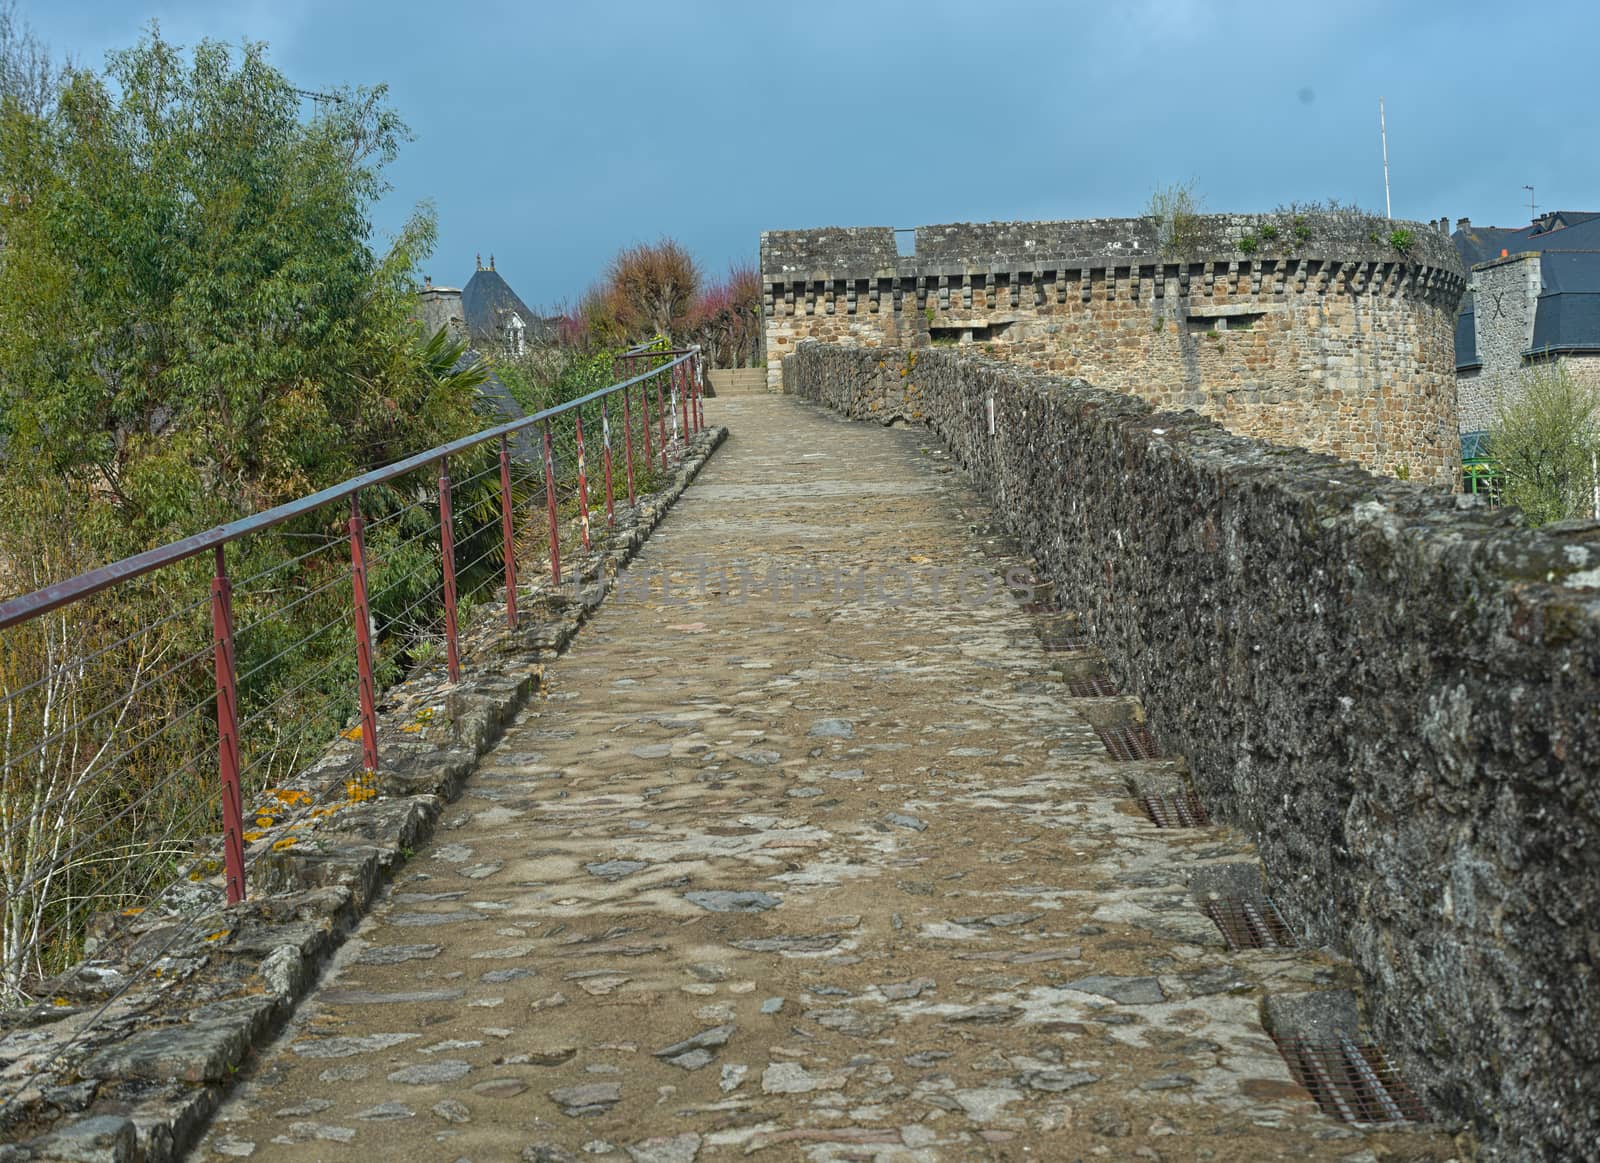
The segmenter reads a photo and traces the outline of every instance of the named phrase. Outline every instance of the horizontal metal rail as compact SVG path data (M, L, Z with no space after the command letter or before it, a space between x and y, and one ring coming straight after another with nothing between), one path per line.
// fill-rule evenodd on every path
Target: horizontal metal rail
M572 400L431 448L300 498L0 602L0 660L21 662L0 672L0 793L14 796L0 820L0 870L15 913L25 903L32 930L0 951L0 1006L24 997L65 962L39 953L46 937L68 951L90 906L122 908L200 841L221 842L221 885L229 904L244 900L255 834L245 829L263 778L297 771L303 748L321 749L338 731L359 742L366 780L379 768L377 701L381 677L442 637L451 682L462 674L456 600L471 600L505 580L507 624L517 628L516 590L539 569L559 588L562 558L592 551L595 534L615 524L615 510L704 427L700 349L643 347L616 357L617 381ZM107 847L148 857L126 880L102 879L90 867ZM227 547L313 513L326 515L325 528L277 531L277 540ZM362 491L387 485L401 494L368 522L362 511ZM209 583L198 568L151 576L208 552L214 556ZM538 461L510 461L510 437L543 449ZM62 829L54 852L30 846L41 826ZM103 593L110 599L76 612L75 606ZM189 781L180 795L171 780L181 773Z
M568 402L422 452L267 511L231 522L33 591L0 604L0 631L143 575L289 521L455 455L471 450L482 444L532 428L602 398L653 379L661 372L697 357L697 348L668 353L644 352L642 356L673 354L672 361Z

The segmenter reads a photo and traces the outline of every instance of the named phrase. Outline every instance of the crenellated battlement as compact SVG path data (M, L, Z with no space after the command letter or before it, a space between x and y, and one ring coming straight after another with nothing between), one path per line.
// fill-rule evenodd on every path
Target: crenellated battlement
M964 307L1038 307L1069 300L1164 298L1169 292L1184 295L1315 293L1403 295L1453 304L1465 290L1465 278L1456 271L1399 259L1349 260L1293 257L1182 263L1101 263L1089 266L1046 260L1027 266L1011 262L922 264L915 272L841 277L822 270L763 276L764 305L772 312L783 313L779 305L801 304L810 315L820 303L826 312L878 311L887 299L898 310L905 299L913 299L920 309L933 297L940 307L949 307L954 298Z
M764 232L760 250L770 388L781 384L781 359L806 338L858 346L980 345L991 354L1046 371L1076 375L1167 407L1194 408L1248 434L1335 453L1381 471L1451 483L1459 461L1454 422L1453 316L1467 279L1449 238L1433 226L1338 212L1324 215L1204 215L1184 219L1177 237L1152 218L946 224L916 228L914 254L899 255L889 226Z

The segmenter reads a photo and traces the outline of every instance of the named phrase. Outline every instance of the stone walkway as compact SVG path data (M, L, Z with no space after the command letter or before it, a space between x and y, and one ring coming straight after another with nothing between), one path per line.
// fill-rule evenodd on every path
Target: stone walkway
M745 1157L782 1160L1452 1159L1451 1141L1427 1129L1365 1133L1325 1118L1294 1084L1258 1017L1265 994L1350 983L1346 966L1313 950L1228 953L1188 887L1196 866L1252 860L1248 844L1225 828L1156 829L1129 796L1130 779L1174 772L1172 761L1114 762L1090 722L1137 722L1138 706L1121 698L1071 698L1060 673L1092 674L1095 656L1045 652L1035 617L1002 589L985 600L976 572L954 591L956 571L996 566L983 507L921 433L850 424L780 396L708 400L708 416L733 434L634 564L634 591L613 597L548 674L548 694L517 721L281 1038L241 1080L197 1154L200 1158L700 1161ZM842 584L742 595L774 567L841 569ZM640 570L668 574L674 600L638 593ZM701 561L727 567L730 578L699 583ZM872 571L862 594L850 585L852 571Z

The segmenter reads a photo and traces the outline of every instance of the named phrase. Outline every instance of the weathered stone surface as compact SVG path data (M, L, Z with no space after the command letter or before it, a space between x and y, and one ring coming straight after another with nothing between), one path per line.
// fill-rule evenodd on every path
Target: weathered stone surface
M374 1053L419 1038L421 1034L406 1032L380 1033L356 1036L340 1036L298 1041L290 1045L290 1050L298 1056L317 1059L342 1058L364 1053Z
M386 1102L355 1112L351 1117L365 1121L394 1121L415 1118L415 1111L401 1102Z
M548 1092L550 1099L562 1108L563 1113L574 1117L599 1113L621 1100L622 1090L620 1083L592 1083L573 1087L556 1088Z
M333 990L324 994L323 999L327 1004L340 1005L374 1005L381 1006L404 1005L458 1000L465 995L462 989L440 989L436 990L385 991L363 990Z
M383 965L398 964L414 960L424 960L437 957L442 948L438 944L375 946L364 949L357 956L358 964Z
M707 1051L719 1048L727 1044L735 1032L736 1027L730 1023L708 1029L654 1052L656 1057L676 1062L682 1056L694 1051ZM696 1068L711 1060L707 1054L703 1059L698 1059L693 1067L686 1066L686 1068Z
M82 1120L36 1139L29 1144L30 1154L23 1157L28 1159L58 1161L62 1163L129 1163L136 1158L136 1128L132 1120L111 1115L97 1115Z
M685 899L710 912L761 912L781 904L781 898L764 892L705 890L684 893Z
M1154 977L1120 977L1104 975L1092 975L1064 982L1065 988L1107 997L1121 1004L1132 1005L1143 1005L1158 1004L1166 1000L1159 982Z
M821 1090L837 1090L843 1088L848 1077L841 1072L812 1073L800 1064L793 1062L778 1062L767 1066L762 1075L762 1091L768 1094L801 1094Z
M625 1149L633 1163L694 1163L699 1153L702 1141L700 1135L690 1132L677 1135L656 1137L629 1146Z
M1019 1076L1018 1081L1025 1088L1049 1092L1062 1092L1075 1089L1099 1081L1100 1076L1086 1071L1076 1071L1048 1068L1028 1071Z
M590 874L603 879L619 879L650 867L647 862L626 860L612 860L585 865L586 869Z
M1560 1156L1600 1137L1600 1047L1559 1031L1600 1028L1600 989L1572 966L1589 964L1600 899L1593 772L1600 767L1600 529L1588 522L1527 533L1513 514L1466 506L1442 491L1372 476L1329 458L1233 436L1194 414L1156 413L1140 401L996 363L937 351L844 350L808 345L784 363L790 390L860 418L916 411L988 496L1066 608L1064 636L1103 650L1123 689L1140 695L1151 727L1168 752L1184 755L1210 811L1259 838L1268 887L1292 929L1348 951L1362 972L1375 1033L1406 1061L1411 1080L1440 1111L1475 1120L1483 1137ZM988 400L995 401L996 431L988 435Z
M1001 569L1012 560L963 483L910 433L877 433L782 400L743 431L733 458L701 479L675 524L636 561L674 579L670 600L631 583L542 678L547 695L505 725L505 739L438 822L447 843L419 849L359 932L365 948L417 940L393 915L472 909L483 921L428 930L439 956L378 966L346 960L302 1008L287 1043L408 1030L424 1037L329 1062L269 1050L218 1121L267 1163L313 1158L319 1145L272 1142L285 1129L270 1111L320 1095L338 1104L309 1118L355 1130L350 1157L631 1159L627 1150L682 1151L700 1135L699 1157L907 1160L1091 1157L1125 1158L1287 1158L1336 1163L1367 1148L1439 1163L1454 1152L1431 1133L1343 1132L1293 1088L1258 1019L1263 994L1335 983L1349 968L1311 949L1229 957L1185 885L1194 865L1251 856L1247 839L1225 828L1157 831L1133 806L1124 777L1055 673L1064 656L1040 644L1041 619L1001 592L972 605L941 598L819 592L737 595L740 567L796 566L797 546L840 568L880 562ZM1172 1002L1127 1007L1063 984L1088 975L1160 979ZM684 892L717 889L781 896L782 908L715 913L688 903ZM1179 985L1225 959L1241 968L1248 990L1198 998ZM415 1088L388 1081L388 1073L442 1058L471 1064L465 1077ZM324 1004L344 990L384 994L458 989L461 998L390 1005ZM695 595L696 555L733 554L724 591ZM805 736L819 718L849 715L851 739ZM587 866L616 859L649 866L619 879L595 876ZM420 1112L415 1120L352 1117L392 1101ZM370 1065L367 1075L326 1086L323 1070ZM504 870L480 881L466 873L491 854ZM671 758L640 762L635 747L671 744ZM926 832L885 824L888 811L917 816ZM752 749L781 756L765 766L733 758ZM819 797L788 797L796 786L824 787ZM484 972L537 971L487 983Z
M90 1078L163 1080L171 1078L191 1082L220 1082L243 1056L249 1042L250 1027L242 1021L147 1030L102 1050L83 1064L82 1073Z
M453 1082L466 1076L472 1069L471 1063L459 1060L446 1059L435 1062L407 1067L391 1072L387 1076L388 1081L408 1085L432 1085Z

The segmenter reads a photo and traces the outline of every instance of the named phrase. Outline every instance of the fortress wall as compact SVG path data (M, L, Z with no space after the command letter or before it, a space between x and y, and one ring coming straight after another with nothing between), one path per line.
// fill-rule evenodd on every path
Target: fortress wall
M1106 655L1124 690L1139 695L1167 752L1184 756L1210 809L1256 837L1273 896L1301 937L1345 949L1364 974L1370 1022L1437 1113L1473 1120L1484 1137L1518 1160L1588 1157L1600 1129L1600 823L1600 522L1578 522L1529 533L1513 511L1494 512L1417 484L1378 477L1328 457L1231 434L1194 413L1160 413L1141 400L991 360L942 351L854 350L806 343L784 366L785 389L862 420L923 419L947 444ZM994 399L996 433L987 432L988 399Z
M1034 369L1089 377L1101 386L1139 395L1164 408L1194 408L1238 432L1334 454L1388 474L1453 486L1459 471L1453 316L1466 282L1449 238L1427 226L1351 217L1294 219L1220 215L1194 219L1181 245L1193 257L1174 260L1172 244L1151 219L1105 219L1070 222L962 224L918 228L915 257L898 257L889 228L764 233L762 267L769 389L780 387L782 359L805 339L863 347L968 346ZM1410 229L1412 238L1403 255L1387 240L1390 228Z

